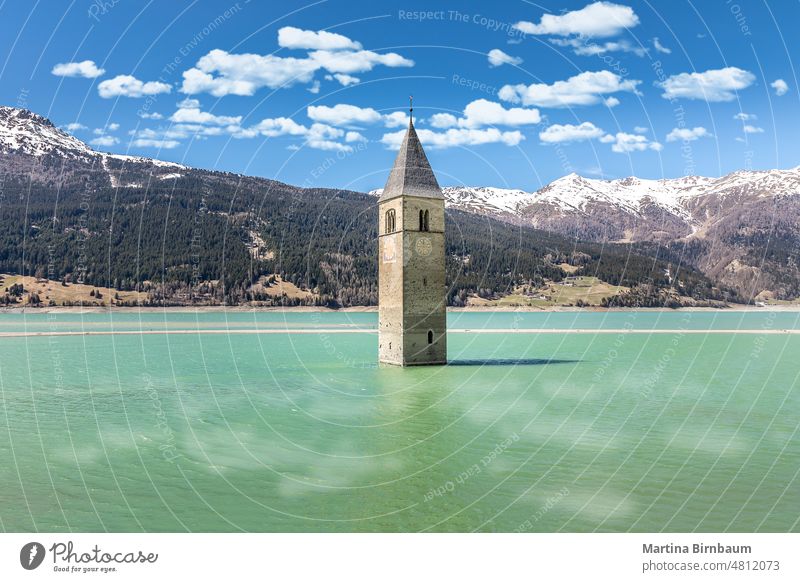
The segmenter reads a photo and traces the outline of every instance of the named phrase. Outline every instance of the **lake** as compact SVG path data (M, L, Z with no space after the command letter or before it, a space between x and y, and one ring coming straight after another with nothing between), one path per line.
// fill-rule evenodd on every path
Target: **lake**
M377 365L376 313L220 312L6 313L0 319L0 523L5 531L800 531L800 334L800 312L756 311L648 311L528 313L449 313L449 366L402 369Z

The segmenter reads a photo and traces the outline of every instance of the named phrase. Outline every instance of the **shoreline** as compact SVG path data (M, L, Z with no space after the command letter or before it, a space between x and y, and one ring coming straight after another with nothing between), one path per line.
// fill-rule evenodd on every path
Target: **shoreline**
M22 314L27 315L69 313L87 314L98 313L251 313L259 312L270 313L378 313L377 306L359 306L334 309L325 307L301 306L291 307L244 306L206 306L128 307L71 306L43 307L8 307L0 308L0 318L4 314ZM652 308L642 307L618 307L604 308L599 306L581 307L555 306L547 308L500 306L448 307L447 313L461 313L470 312L481 313L504 312L539 313L568 313L647 312L780 312L800 312L800 303L796 304L758 306L733 304L725 308L705 307L686 307L674 308L656 307Z
M4 338L62 337L81 336L110 336L129 335L134 336L153 335L312 335L378 333L378 329L353 329L321 328L319 329L240 329L236 330L226 329L129 330L68 331L0 332L0 341ZM651 335L655 334L726 335L800 335L800 329L638 329L620 328L608 329L534 328L516 329L456 328L449 329L448 333L467 334L538 335L542 334L565 335Z

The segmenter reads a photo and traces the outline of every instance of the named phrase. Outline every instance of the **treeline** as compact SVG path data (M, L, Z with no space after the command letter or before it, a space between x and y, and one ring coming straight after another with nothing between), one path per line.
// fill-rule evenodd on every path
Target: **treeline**
M134 187L105 187L93 173L91 180L74 175L60 184L8 182L0 206L0 271L127 290L146 291L152 305L199 303L238 304L247 301L287 305L308 304L332 306L373 305L377 303L377 200L365 194L331 189L301 189L273 181L188 169L180 179L158 180L136 166L118 178ZM470 294L503 295L519 285L540 286L545 280L560 281L564 274L558 264L565 263L578 267L578 274L594 275L607 283L635 287L642 283L699 299L736 298L728 291L718 289L696 269L632 251L632 246L576 242L560 236L458 211L448 211L446 219L448 300L451 305L462 305ZM307 298L270 295L255 285L263 276L273 274L314 294Z
M649 283L641 283L630 289L617 294L611 297L605 297L601 299L601 306L606 307L666 308L695 307L715 307L719 308L727 306L727 300L722 297L705 296L697 297L678 294L674 288L659 288ZM582 306L579 302L578 306Z

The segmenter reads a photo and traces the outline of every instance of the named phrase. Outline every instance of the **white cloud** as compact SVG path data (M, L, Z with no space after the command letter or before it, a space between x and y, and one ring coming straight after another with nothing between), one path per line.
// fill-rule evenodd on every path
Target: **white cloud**
M630 7L602 1L589 4L581 9L564 13L560 15L544 14L538 24L522 21L513 26L525 34L540 35L555 35L560 36L579 35L589 37L607 37L616 35L639 24L639 18Z
M130 75L119 75L119 76L100 82L98 86L98 92L101 98L128 97L137 98L149 95L153 95L171 92L171 86L165 83L154 81L144 82Z
M235 134L243 129L237 125L231 125L226 127L187 123L185 124L176 124L163 131L163 135L170 138L181 139L189 137L197 138L195 137L217 136L225 134Z
M429 124L433 127L441 129L457 126L458 122L458 118L452 114L446 113L435 113L429 120Z
M646 127L641 126L637 126L635 127L634 128L634 132L638 134L644 134L648 133L649 129Z
M341 126L348 126L362 124L370 124L378 122L382 119L382 115L373 108L361 108L353 105L345 104L338 104L332 107L326 106L309 106L307 109L307 116L314 121Z
M732 117L736 120L744 121L753 120L757 119L757 116L754 114L750 114L743 112L739 112Z
M239 125L243 116L219 116L207 112L201 111L199 101L192 99L186 99L179 103L178 108L169 119L175 123L181 123L224 126L229 125Z
M259 137L274 138L285 136L301 138L308 147L318 149L350 152L352 148L348 143L366 141L366 137L355 131L345 131L325 123L315 122L308 127L288 117L266 118L249 127L241 126L242 116L220 116L201 111L197 99L186 99L178 103L178 110L169 118L174 124L165 128L153 129L147 128L130 132L133 138L133 145L140 147L157 147L170 148L177 147L182 139L226 135L239 139L245 139ZM377 118L365 117L362 109L352 106L310 107L310 118L340 120L344 118L382 120L382 116L376 112ZM300 149L297 143L290 145L290 149Z
M612 96L603 100L603 104L610 108L614 107L620 104L620 100L617 98Z
M682 73L669 77L663 82L658 84L664 91L662 96L667 99L683 98L688 99L703 99L710 102L732 101L736 96L735 92L749 87L755 80L755 76L748 71L733 67L727 67L722 69L710 70L700 73Z
M465 107L462 118L448 113L438 113L431 116L429 122L433 127L441 129L452 127L473 128L501 125L514 126L538 124L541 120L540 112L536 109L515 108L505 109L501 104L483 99L479 99L471 102Z
M81 130L85 130L88 129L86 126L80 123L74 122L76 123L70 123L64 126L64 130L65 129L69 132L73 132Z
M189 138L194 138L227 134L234 134L242 129L236 125L225 127L178 123L165 128L156 129L146 128L129 132L132 137L132 145L138 147L150 147L171 149L180 145L180 141Z
M298 28L287 26L278 30L278 44L282 47L292 49L324 49L328 50L351 49L357 50L362 48L361 44L352 40L345 36L338 34L325 31L319 31L303 30Z
M713 135L707 131L707 129L703 127L696 127L692 128L673 128L666 137L666 142L681 141L693 141L705 137L713 137Z
M72 77L95 78L103 74L105 70L97 67L93 60L85 60L80 62L59 63L54 66L51 71L52 75L67 77Z
M525 137L518 131L502 132L495 128L479 129L459 129L451 128L444 132L436 132L426 129L418 129L417 133L424 146L432 149L500 143L509 146L518 145ZM405 134L405 129L396 132L385 134L380 141L394 149L399 148Z
M600 166L595 165L585 169L583 173L587 175L594 176L598 177L605 180L606 174Z
M264 119L250 129L266 137L276 137L284 135L305 135L309 129L289 118L281 117L279 118L270 118Z
M96 128L93 130L93 134L100 136L104 135L108 132L112 132L118 130L120 126L118 123L111 123L106 126L102 128Z
M188 94L207 92L217 97L229 95L251 96L259 89L265 87L270 88L289 87L295 84L312 82L315 73L322 68L344 86L360 81L350 73L367 72L379 65L391 67L412 67L414 62L395 53L381 54L365 50L315 50L309 53L306 58L280 57L272 55L244 54L232 54L220 49L214 49L200 59L195 66L184 72L181 91Z
M181 144L178 140L162 139L138 138L132 141L132 146L136 147L166 149L172 149L177 147Z
M314 123L307 131L305 137L305 143L310 147L316 149L348 152L352 151L352 147L335 141L346 134L343 130L331 127L324 124Z
M649 150L660 151L663 147L660 143L650 141L644 135L630 134L623 132L619 132L615 134L608 134L599 139L602 143L612 143L611 148L613 152L620 153L630 153L636 151L642 151Z
M119 143L118 138L113 136L101 136L103 137L98 137L90 141L90 145L104 147L110 147Z
M343 130L321 123L315 123L308 127L300 124L289 118L282 117L265 119L250 128L239 128L235 131L230 127L234 138L252 138L260 135L265 137L294 136L303 138L305 144L310 147L316 149L348 152L352 151L352 146L335 141L344 137L346 142L361 141L358 132L351 131L347 133ZM300 149L294 143L289 149Z
M538 109L513 108L505 109L501 104L483 99L478 99L468 104L464 110L464 117L458 120L458 126L468 128L474 128L489 125L502 125L513 126L537 124L542 120Z
M205 92L217 97L228 95L251 96L262 87L274 88L291 86L297 83L308 83L319 68L318 64L308 59L286 58L271 55L243 54L232 54L220 49L215 49L199 59L195 67L184 72L181 91L188 94L195 94Z
M770 85L775 91L776 96L782 96L786 94L789 90L788 85L783 79L778 79L773 82Z
M395 53L389 53L381 54L366 50L354 51L337 51L317 50L309 54L310 60L331 73L341 73L348 74L371 71L376 65L382 65L390 67L413 67L414 62Z
M763 128L751 125L746 125L743 127L743 131L748 134L764 133L762 132L764 132Z
M308 117L313 121L341 127L346 127L372 124L381 122L387 127L406 127L409 122L408 114L403 111L398 111L388 114L382 114L372 108L364 108L347 104L338 104L334 106L308 106L307 111Z
M660 40L655 36L652 40L654 48L658 52L665 54L671 54L672 50L668 48L661 44Z
M522 63L524 59L509 55L499 49L491 49L487 55L490 66L495 67L505 64L518 65Z
M143 119L158 120L163 119L163 115L159 113L155 112L150 113L146 112L139 113L139 117Z
M564 47L572 47L575 54L581 56L591 56L602 55L609 52L624 52L633 53L639 56L644 56L648 53L644 47L635 45L625 39L604 42L600 44L594 42L590 42L585 38L574 37L566 39L556 38L550 39L550 43Z
M307 88L307 92L308 91L313 94L317 94L320 92L321 86L320 81L315 79L311 86Z
M349 152L354 151L352 147L333 140L314 139L306 141L306 145L314 149L329 151L334 151Z
M185 98L177 103L178 108L200 108L200 102L198 99L190 98Z
M564 124L566 125L553 124L539 134L540 140L545 143L562 143L588 140L603 137L604 131L590 122L584 122L579 125Z
M390 128L397 127L404 127L409 125L409 115L405 112L401 111L397 111L383 116L383 121L385 126Z
M642 82L637 80L626 80L616 74L609 71L599 71L595 72L583 72L564 81L557 81L551 85L545 84L519 85L504 85L498 94L501 99L514 103L544 107L567 107L581 105L592 105L600 102L603 95L624 91L637 93L636 87Z
M356 131L348 131L345 135L345 141L349 143L356 142L366 142L367 138L360 133Z
M339 73L332 75L326 75L326 79L330 80L334 80L338 81L341 85L346 86L359 83L360 79L356 77L346 74Z

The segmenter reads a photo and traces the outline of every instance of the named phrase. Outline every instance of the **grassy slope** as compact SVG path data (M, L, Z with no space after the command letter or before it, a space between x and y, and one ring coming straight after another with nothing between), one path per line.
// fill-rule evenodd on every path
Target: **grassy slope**
M38 294L40 301L40 306L49 306L51 299L58 306L66 304L93 306L108 306L118 304L115 295L122 301L128 303L136 303L140 299L146 299L147 294L133 291L119 291L106 287L98 287L73 283L63 286L60 282L43 279L38 280L31 276L1 274L0 290L9 288L16 284L23 284L24 292L19 303L9 305L8 307L27 307L32 293ZM101 295L99 299L91 295L92 291L99 291Z

